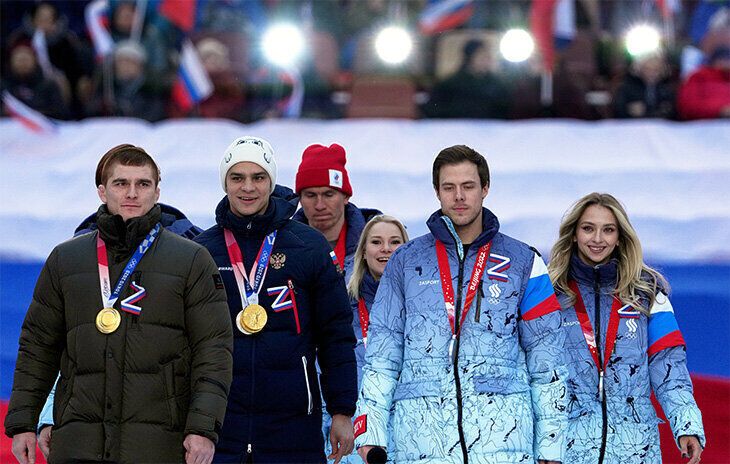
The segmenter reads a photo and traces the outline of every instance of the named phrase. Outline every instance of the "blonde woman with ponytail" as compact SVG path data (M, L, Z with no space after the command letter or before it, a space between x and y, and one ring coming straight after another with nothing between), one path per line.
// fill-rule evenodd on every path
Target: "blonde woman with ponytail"
M641 244L624 208L616 198L607 193L591 193L578 200L563 217L548 267L550 276L563 309L563 326L566 332L565 352L570 371L568 384L570 428L565 461L572 464L661 463L657 417L650 399L653 390L668 419L682 456L692 464L698 464L705 441L701 415L693 396L691 382L686 365L686 348L667 295L668 285L661 274L644 263Z

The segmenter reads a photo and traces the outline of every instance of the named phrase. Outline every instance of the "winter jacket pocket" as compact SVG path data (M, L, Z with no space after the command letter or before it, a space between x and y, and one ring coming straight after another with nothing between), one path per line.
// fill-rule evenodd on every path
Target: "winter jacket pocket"
M69 404L73 389L74 377L72 376L69 378L59 377L54 398L54 406L53 417L55 426L58 427L64 423L63 419Z
M163 365L162 374L165 396L169 418L167 422L172 431L179 429L180 425L179 411L176 398L176 392L174 362L174 360Z
M406 382L398 384L394 393L393 400L394 402L408 399L424 397L437 397L442 395L441 386L439 381L422 380L424 381L418 381Z
M473 378L475 391L479 393L515 394L529 391L529 385L523 380L514 375L505 372L494 375L482 375L476 376Z

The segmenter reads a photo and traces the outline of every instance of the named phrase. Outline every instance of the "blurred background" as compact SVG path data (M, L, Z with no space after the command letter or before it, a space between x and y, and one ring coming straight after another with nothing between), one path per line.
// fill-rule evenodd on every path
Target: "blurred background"
M547 260L562 215L577 198L592 191L612 192L623 202L641 238L648 263L665 273L673 287L672 301L688 347L688 362L709 440L702 463L730 463L730 105L730 0L75 0L61 1L1 0L0 5L0 199L0 420L4 417L11 388L20 328L44 259L99 204L92 181L98 158L115 144L132 143L148 150L162 167L162 202L178 207L203 229L213 225L213 207L222 196L218 178L219 158L231 140L245 134L269 139L276 151L280 183L292 186L303 149L311 143L339 143L346 148L354 203L362 207L374 207L403 220L413 238L426 232L424 221L438 206L431 185L431 161L440 148L465 143L488 157L493 181L485 204L499 216L502 231L535 246ZM667 425L661 424L663 463L682 462ZM8 439L0 435L0 463L13 462Z
M129 116L151 121L189 117L224 118L245 122L285 116L328 119L366 117L429 118L485 118L506 120L556 117L589 120L644 117L687 120L730 117L726 72L730 71L730 17L727 0L515 0L80 0L41 2L26 0L3 0L0 4L2 23L2 89L49 118L75 120L96 116Z

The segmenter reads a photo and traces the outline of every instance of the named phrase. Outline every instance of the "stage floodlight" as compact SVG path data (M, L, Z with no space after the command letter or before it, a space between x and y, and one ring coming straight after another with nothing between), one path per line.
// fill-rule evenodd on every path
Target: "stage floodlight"
M279 66L288 67L296 63L301 57L305 48L305 40L302 32L296 25L285 23L281 23L272 26L265 31L262 40L262 50L267 60Z
M381 30L377 35L375 41L375 49L380 59L386 63L392 65L397 65L402 63L407 60L411 53L413 48L413 41L408 31L401 27L394 26L390 26Z
M522 29L509 29L502 37L499 44L499 50L503 57L508 61L514 63L519 63L529 59L534 50L535 45L532 36L526 31Z
M638 56L654 53L659 50L661 42L661 36L658 29L650 25L645 24L632 27L627 33L625 39L626 48L629 54L635 57Z

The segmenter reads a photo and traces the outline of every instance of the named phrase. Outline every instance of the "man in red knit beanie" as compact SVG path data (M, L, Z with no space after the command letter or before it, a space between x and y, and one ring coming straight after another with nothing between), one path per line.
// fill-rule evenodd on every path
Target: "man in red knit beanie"
M346 166L346 151L339 143L326 146L315 144L305 148L296 176L295 191L300 197L302 209L295 214L294 219L306 223L320 231L329 242L333 249L340 268L348 278L352 268L352 255L355 251L361 233L367 220L381 212L373 209L360 209L353 205L349 200L353 192Z
M302 208L294 214L293 219L308 224L321 232L333 248L334 258L347 283L353 270L355 252L360 236L367 221L374 216L383 213L374 209L360 209L349 201L353 192L348 173L346 169L346 151L339 143L326 146L315 144L305 148L296 176L295 191L300 197ZM323 433L326 438L330 436L331 420L323 406ZM329 440L325 439L325 454L330 456ZM359 329L355 330L355 325L358 317L356 312L353 319L353 331L358 335ZM355 453L348 458L359 460Z

